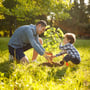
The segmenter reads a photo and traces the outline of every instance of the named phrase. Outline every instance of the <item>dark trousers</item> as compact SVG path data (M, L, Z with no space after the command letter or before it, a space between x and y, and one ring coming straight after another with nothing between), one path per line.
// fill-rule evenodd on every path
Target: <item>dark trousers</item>
M14 49L13 47L9 46L8 45L9 53L15 57L16 57L17 60L21 60L20 59L25 56L24 51L25 51L29 49L33 47L29 44L28 44L22 48L20 48Z
M73 58L72 56L68 55L67 55L62 59L67 62L70 61L75 64L79 64L80 62L81 61L77 58Z

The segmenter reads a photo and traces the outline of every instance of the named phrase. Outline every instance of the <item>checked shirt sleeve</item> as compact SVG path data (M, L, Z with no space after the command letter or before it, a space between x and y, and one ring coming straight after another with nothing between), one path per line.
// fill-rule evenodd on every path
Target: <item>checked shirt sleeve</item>
M62 50L67 50L71 48L70 43L67 44L63 46L62 45L62 44L58 47Z
M56 57L67 53L71 48L71 44L69 43L63 46L61 44L59 47L62 51L58 54L55 55Z
M57 57L62 55L66 53L66 51L63 51L55 55Z

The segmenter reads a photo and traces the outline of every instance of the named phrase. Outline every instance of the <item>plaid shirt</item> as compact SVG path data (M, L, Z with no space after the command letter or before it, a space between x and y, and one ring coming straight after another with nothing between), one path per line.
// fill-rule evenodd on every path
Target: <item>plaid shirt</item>
M80 56L79 53L73 45L74 44L68 43L67 44L63 46L61 45L58 47L62 50L64 50L58 54L56 54L56 57L62 55L66 53L69 55L70 55L74 58L76 58L80 60Z

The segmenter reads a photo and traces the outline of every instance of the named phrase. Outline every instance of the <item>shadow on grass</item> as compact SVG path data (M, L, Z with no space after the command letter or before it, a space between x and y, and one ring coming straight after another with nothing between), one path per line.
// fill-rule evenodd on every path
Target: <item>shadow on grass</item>
M0 63L0 72L5 74L3 75L8 78L9 78L9 75L14 71L12 62L8 61L4 61L6 62Z
M63 75L65 74L68 67L63 67L60 71L60 69L57 70L55 75L54 78L55 79L60 79L65 76Z
M64 77L65 74L68 68L69 67L63 67L60 71L60 69L57 70L54 78L57 79L62 79L60 78ZM70 67L70 72L76 71L78 68L79 67Z
M47 80L51 80L53 77L55 81L62 79L66 73L66 72L68 68L69 67L62 67L62 69L60 69L58 68L56 72L54 68L52 68L52 70L48 72L48 75ZM75 67L71 67L70 69L70 73L71 72L75 71L79 68Z
M48 76L47 79L48 81L52 80L52 77L56 82L57 79L61 79L64 75L67 69L67 67L63 68L61 70L59 69L57 69L57 72L54 68L50 69L52 70L48 72Z
M66 72L69 67L65 66L67 67L64 67L58 63L53 62L52 64L51 64L47 62L46 63L42 63L38 65L41 66L53 67L51 69L48 73L47 81L48 79L48 81L52 79L53 77L55 81L58 79L62 79L62 76L63 78ZM78 68L77 66L73 67L70 67L70 72L76 71ZM60 68L56 69L58 70L56 71L55 67L61 67L61 70Z

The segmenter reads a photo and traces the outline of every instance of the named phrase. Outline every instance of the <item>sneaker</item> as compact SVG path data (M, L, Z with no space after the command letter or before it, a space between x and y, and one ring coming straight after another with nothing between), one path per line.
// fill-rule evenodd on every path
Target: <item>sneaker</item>
M9 55L9 61L11 61L11 63L14 59L13 55Z

